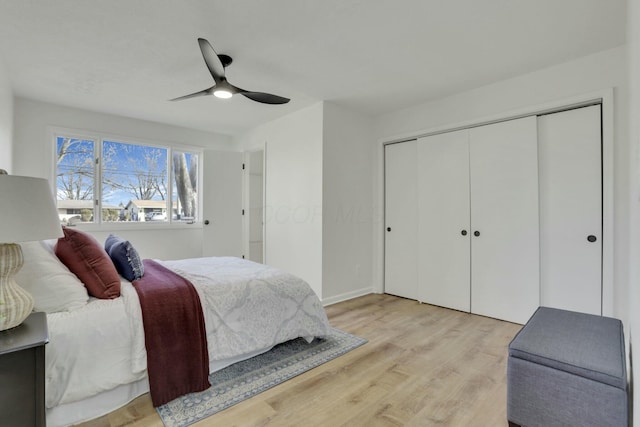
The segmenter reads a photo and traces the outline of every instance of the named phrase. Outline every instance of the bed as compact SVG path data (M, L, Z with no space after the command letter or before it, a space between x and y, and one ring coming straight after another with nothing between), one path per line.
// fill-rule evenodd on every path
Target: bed
M47 422L49 426L63 426L88 420L109 413L148 391L147 358L141 309L137 292L131 280L118 276L119 296L105 299L92 296L85 284L54 254L55 241L23 243L24 266L15 279L35 297L35 311L47 311L49 339L46 349L46 394ZM189 280L197 291L204 316L210 373L267 351L276 344L300 337L310 340L329 334L329 323L320 301L308 284L299 278L275 268L233 257L212 257L169 261L155 260L161 265Z

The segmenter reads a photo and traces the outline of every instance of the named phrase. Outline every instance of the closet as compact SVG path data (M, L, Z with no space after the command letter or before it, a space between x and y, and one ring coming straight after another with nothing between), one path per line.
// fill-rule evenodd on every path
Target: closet
M418 139L418 239L419 243L418 284L418 300L425 302L524 324L539 304L538 181L536 122L534 116Z
M540 217L541 271L540 294L542 305L599 315L603 314L602 309L602 244L603 240L602 167L601 104L538 116L538 140L540 173Z
M417 175L416 140L398 144L385 145L385 217L387 222L385 244L385 292L407 298L418 299L417 290L418 250L417 231Z
M419 171L420 190L418 199L419 220L416 224L420 242L420 257L422 261L419 266L420 282L417 299L424 302L468 312L471 306L471 242L470 175L469 130L450 132L419 139L418 157L420 166Z
M388 145L385 149L385 292L416 299L422 302L524 324L539 305L543 305L597 314L602 314L602 200L601 105L590 106L521 118L422 137L412 141Z

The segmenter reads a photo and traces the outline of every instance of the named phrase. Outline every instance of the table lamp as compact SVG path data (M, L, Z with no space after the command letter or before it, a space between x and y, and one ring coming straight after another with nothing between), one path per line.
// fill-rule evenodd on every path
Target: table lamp
M15 242L21 242L50 239L63 236L62 230L51 189L46 179L29 177L8 175L5 170L0 169L0 327L0 331L12 328L19 325L30 315L34 304L32 296L15 282L14 276L23 265L23 257L21 246Z

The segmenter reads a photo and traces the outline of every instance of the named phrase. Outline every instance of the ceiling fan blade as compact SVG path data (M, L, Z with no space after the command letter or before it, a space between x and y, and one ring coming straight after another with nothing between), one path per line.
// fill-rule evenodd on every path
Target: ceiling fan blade
M254 101L267 104L284 104L289 103L290 99L275 95L267 93L259 92L247 91L236 87L237 92Z
M225 67L232 63L232 58L227 55L218 55L215 51L210 43L204 38L198 38L199 46L204 60L215 82L214 86L208 89L188 95L172 99L171 101L175 101L200 96L213 94L220 98L229 98L235 94L241 94L254 101L266 104L283 104L288 103L290 99L268 93L249 91L239 88L230 84L227 80L225 74Z
M176 101L207 95L211 95L212 91L215 86L208 89L203 90L198 92L183 96L172 99L169 101Z
M225 69L220 59L215 51L211 45L207 40L202 38L198 38L198 42L205 62L214 80L218 84L225 80Z

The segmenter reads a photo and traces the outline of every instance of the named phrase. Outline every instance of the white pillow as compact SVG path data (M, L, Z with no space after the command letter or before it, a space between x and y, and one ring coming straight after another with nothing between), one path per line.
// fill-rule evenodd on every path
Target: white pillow
M71 311L82 307L87 304L89 297L86 289L82 282L58 259L53 250L54 241L50 242L41 242L41 241L21 243L24 260L23 268L14 276L17 284L30 293L34 299L34 311L42 311L48 313L64 311Z

